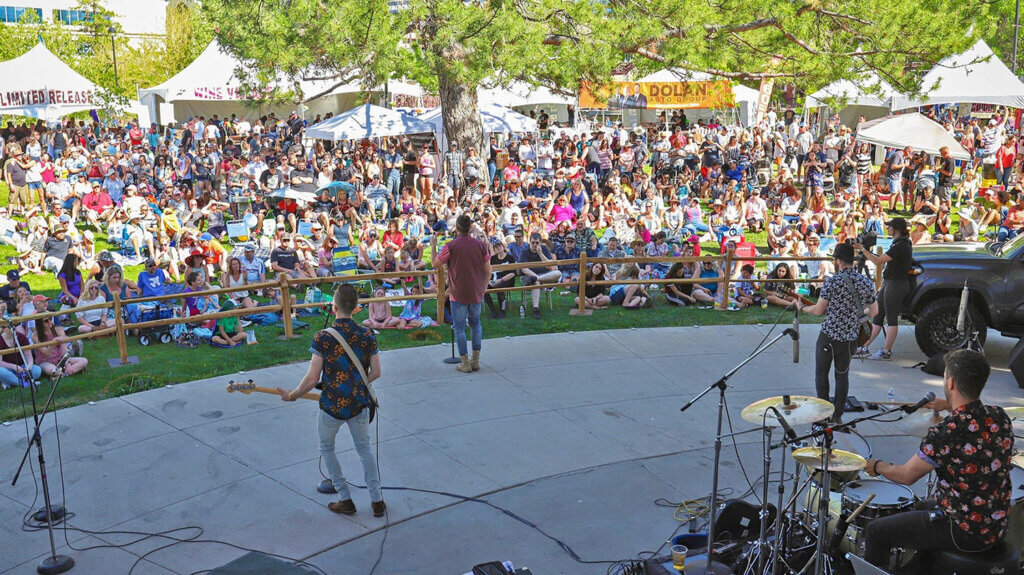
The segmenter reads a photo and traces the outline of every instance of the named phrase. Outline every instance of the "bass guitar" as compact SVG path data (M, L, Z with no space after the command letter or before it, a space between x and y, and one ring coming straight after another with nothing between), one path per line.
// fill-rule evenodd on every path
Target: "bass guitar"
M257 386L251 379L246 382L238 383L230 380L225 389L229 393L240 392L247 395L253 392L257 392L275 395L281 397L276 388L265 387ZM319 401L320 397L318 393L309 392L298 397L306 399Z

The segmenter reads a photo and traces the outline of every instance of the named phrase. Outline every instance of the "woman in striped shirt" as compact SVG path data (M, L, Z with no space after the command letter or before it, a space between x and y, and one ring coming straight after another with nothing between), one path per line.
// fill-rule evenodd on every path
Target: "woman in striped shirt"
M870 145L866 143L862 143L855 157L856 163L857 185L858 192L864 190L865 183L870 179L871 169Z

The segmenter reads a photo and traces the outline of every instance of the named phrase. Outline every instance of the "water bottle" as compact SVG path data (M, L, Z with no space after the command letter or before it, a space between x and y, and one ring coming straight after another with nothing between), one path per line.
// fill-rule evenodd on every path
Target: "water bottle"
M896 396L895 391L893 387L891 387L888 392L887 397L889 403L891 404L895 402L895 398Z
M522 304L520 307L520 317L521 319L525 319L525 308Z

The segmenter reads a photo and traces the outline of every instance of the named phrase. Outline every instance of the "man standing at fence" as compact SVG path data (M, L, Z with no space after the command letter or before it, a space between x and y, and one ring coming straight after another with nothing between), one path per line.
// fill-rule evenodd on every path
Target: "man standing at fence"
M342 424L347 424L361 462L374 516L379 518L385 514L386 506L383 500L378 467L370 444L369 427L376 404L370 384L381 376L380 356L373 331L354 322L352 316L359 294L351 284L343 283L335 291L332 304L335 321L330 329L319 331L314 337L311 348L312 355L308 371L294 390L276 389L284 401L293 401L311 391L318 382L322 383L318 416L319 451L333 485L339 495L339 500L329 503L328 507L332 512L349 515L356 513L357 509L351 498L348 485L335 452L335 441L337 433Z
M470 233L472 221L468 215L460 215L456 221L456 238L444 246L441 252L434 261L435 267L447 264L449 290L454 330L461 362L456 369L465 373L479 370L479 358L482 342L481 307L485 290L491 275L490 257L487 245L482 241L472 237ZM468 320L472 341L472 359L468 357L467 342L465 331ZM436 247L436 235L432 235L431 241ZM444 316L439 309L438 316Z

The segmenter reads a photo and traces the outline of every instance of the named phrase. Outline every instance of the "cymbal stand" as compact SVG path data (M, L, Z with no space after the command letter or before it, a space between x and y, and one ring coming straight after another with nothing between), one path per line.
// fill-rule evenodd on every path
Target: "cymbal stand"
M815 564L814 571L815 575L822 575L824 571L826 532L830 499L831 484L830 479L831 473L829 465L833 439L833 431L830 427L825 429L822 455L823 479L817 514L817 546L815 556Z
M717 411L717 419L716 436L714 446L714 459L712 489L709 514L707 558L704 571L706 575L711 575L715 572L714 563L714 536L717 517L718 495L720 472L720 460L723 436L722 432L725 406L726 406L725 394L728 387L726 383L731 377L743 367L784 337L799 338L798 334L792 328L788 328L762 346L753 351L750 355L715 382L692 399L680 409L681 413L685 411L714 389L719 389L719 399Z
M800 464L794 460L795 471L794 472L794 489L792 499L784 508L784 499L785 487L784 482L785 458L783 458L783 462L782 469L783 473L780 477L777 495L778 495L777 512L775 528L775 539L772 557L772 567L771 571L773 575L779 575L779 569L782 564L781 552L783 536L782 531L782 520L786 510L791 506L795 507L798 495L803 488L799 482L799 477L801 470ZM763 568L760 573L764 573ZM808 477L808 483L811 477Z

